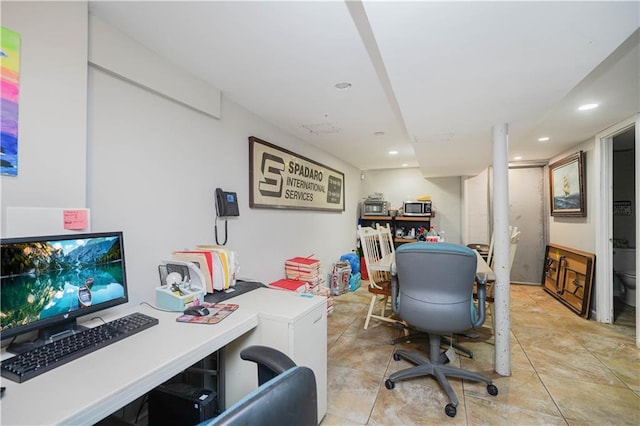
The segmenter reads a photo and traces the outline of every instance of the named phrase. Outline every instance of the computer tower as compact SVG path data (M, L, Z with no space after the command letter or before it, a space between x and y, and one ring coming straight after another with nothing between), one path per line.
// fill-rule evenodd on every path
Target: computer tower
M149 426L167 426L184 425L182 426L194 425L213 417L217 414L216 392L191 385L182 383L167 383L157 387L149 393L148 417L149 421Z

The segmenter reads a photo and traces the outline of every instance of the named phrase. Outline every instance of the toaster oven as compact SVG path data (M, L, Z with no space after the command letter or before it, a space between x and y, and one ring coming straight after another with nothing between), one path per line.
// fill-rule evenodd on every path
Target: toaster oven
M362 215L369 216L389 216L389 204L387 201L379 200L366 200L362 202Z

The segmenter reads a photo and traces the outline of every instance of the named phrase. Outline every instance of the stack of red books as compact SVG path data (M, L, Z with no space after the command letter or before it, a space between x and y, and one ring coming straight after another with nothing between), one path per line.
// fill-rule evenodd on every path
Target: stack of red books
M315 294L323 282L320 271L320 261L309 257L294 257L285 261L285 275L290 280L304 281L308 286L308 291Z

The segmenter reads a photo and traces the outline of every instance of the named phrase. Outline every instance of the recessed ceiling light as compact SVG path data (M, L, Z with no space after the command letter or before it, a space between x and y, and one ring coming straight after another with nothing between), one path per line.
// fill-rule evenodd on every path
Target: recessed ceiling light
M541 137L537 140L540 142L544 142L549 141L550 138L548 137Z
M387 153L390 155L397 155L398 153L398 151L396 150L392 150Z
M402 167L408 167L408 163L402 163Z
M347 82L342 82L335 84L334 87L339 90L345 90L350 88L351 86L352 88L352 84Z
M520 160L523 158L520 156L516 156L515 155L514 160L518 161L516 160Z
M594 103L589 103L591 104L585 104L579 107L578 109L581 111L585 111L593 109L598 107L598 104Z
M372 134L375 136L382 136L386 133L383 131L377 131Z

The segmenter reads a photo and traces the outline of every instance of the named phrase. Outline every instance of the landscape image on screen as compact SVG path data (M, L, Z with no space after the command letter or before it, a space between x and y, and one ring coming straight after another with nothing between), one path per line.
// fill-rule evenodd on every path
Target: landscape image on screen
M1 249L0 280L2 298L0 302L0 318L1 330L16 327L123 297L125 296L124 269L120 241L117 236L106 237L3 244Z

